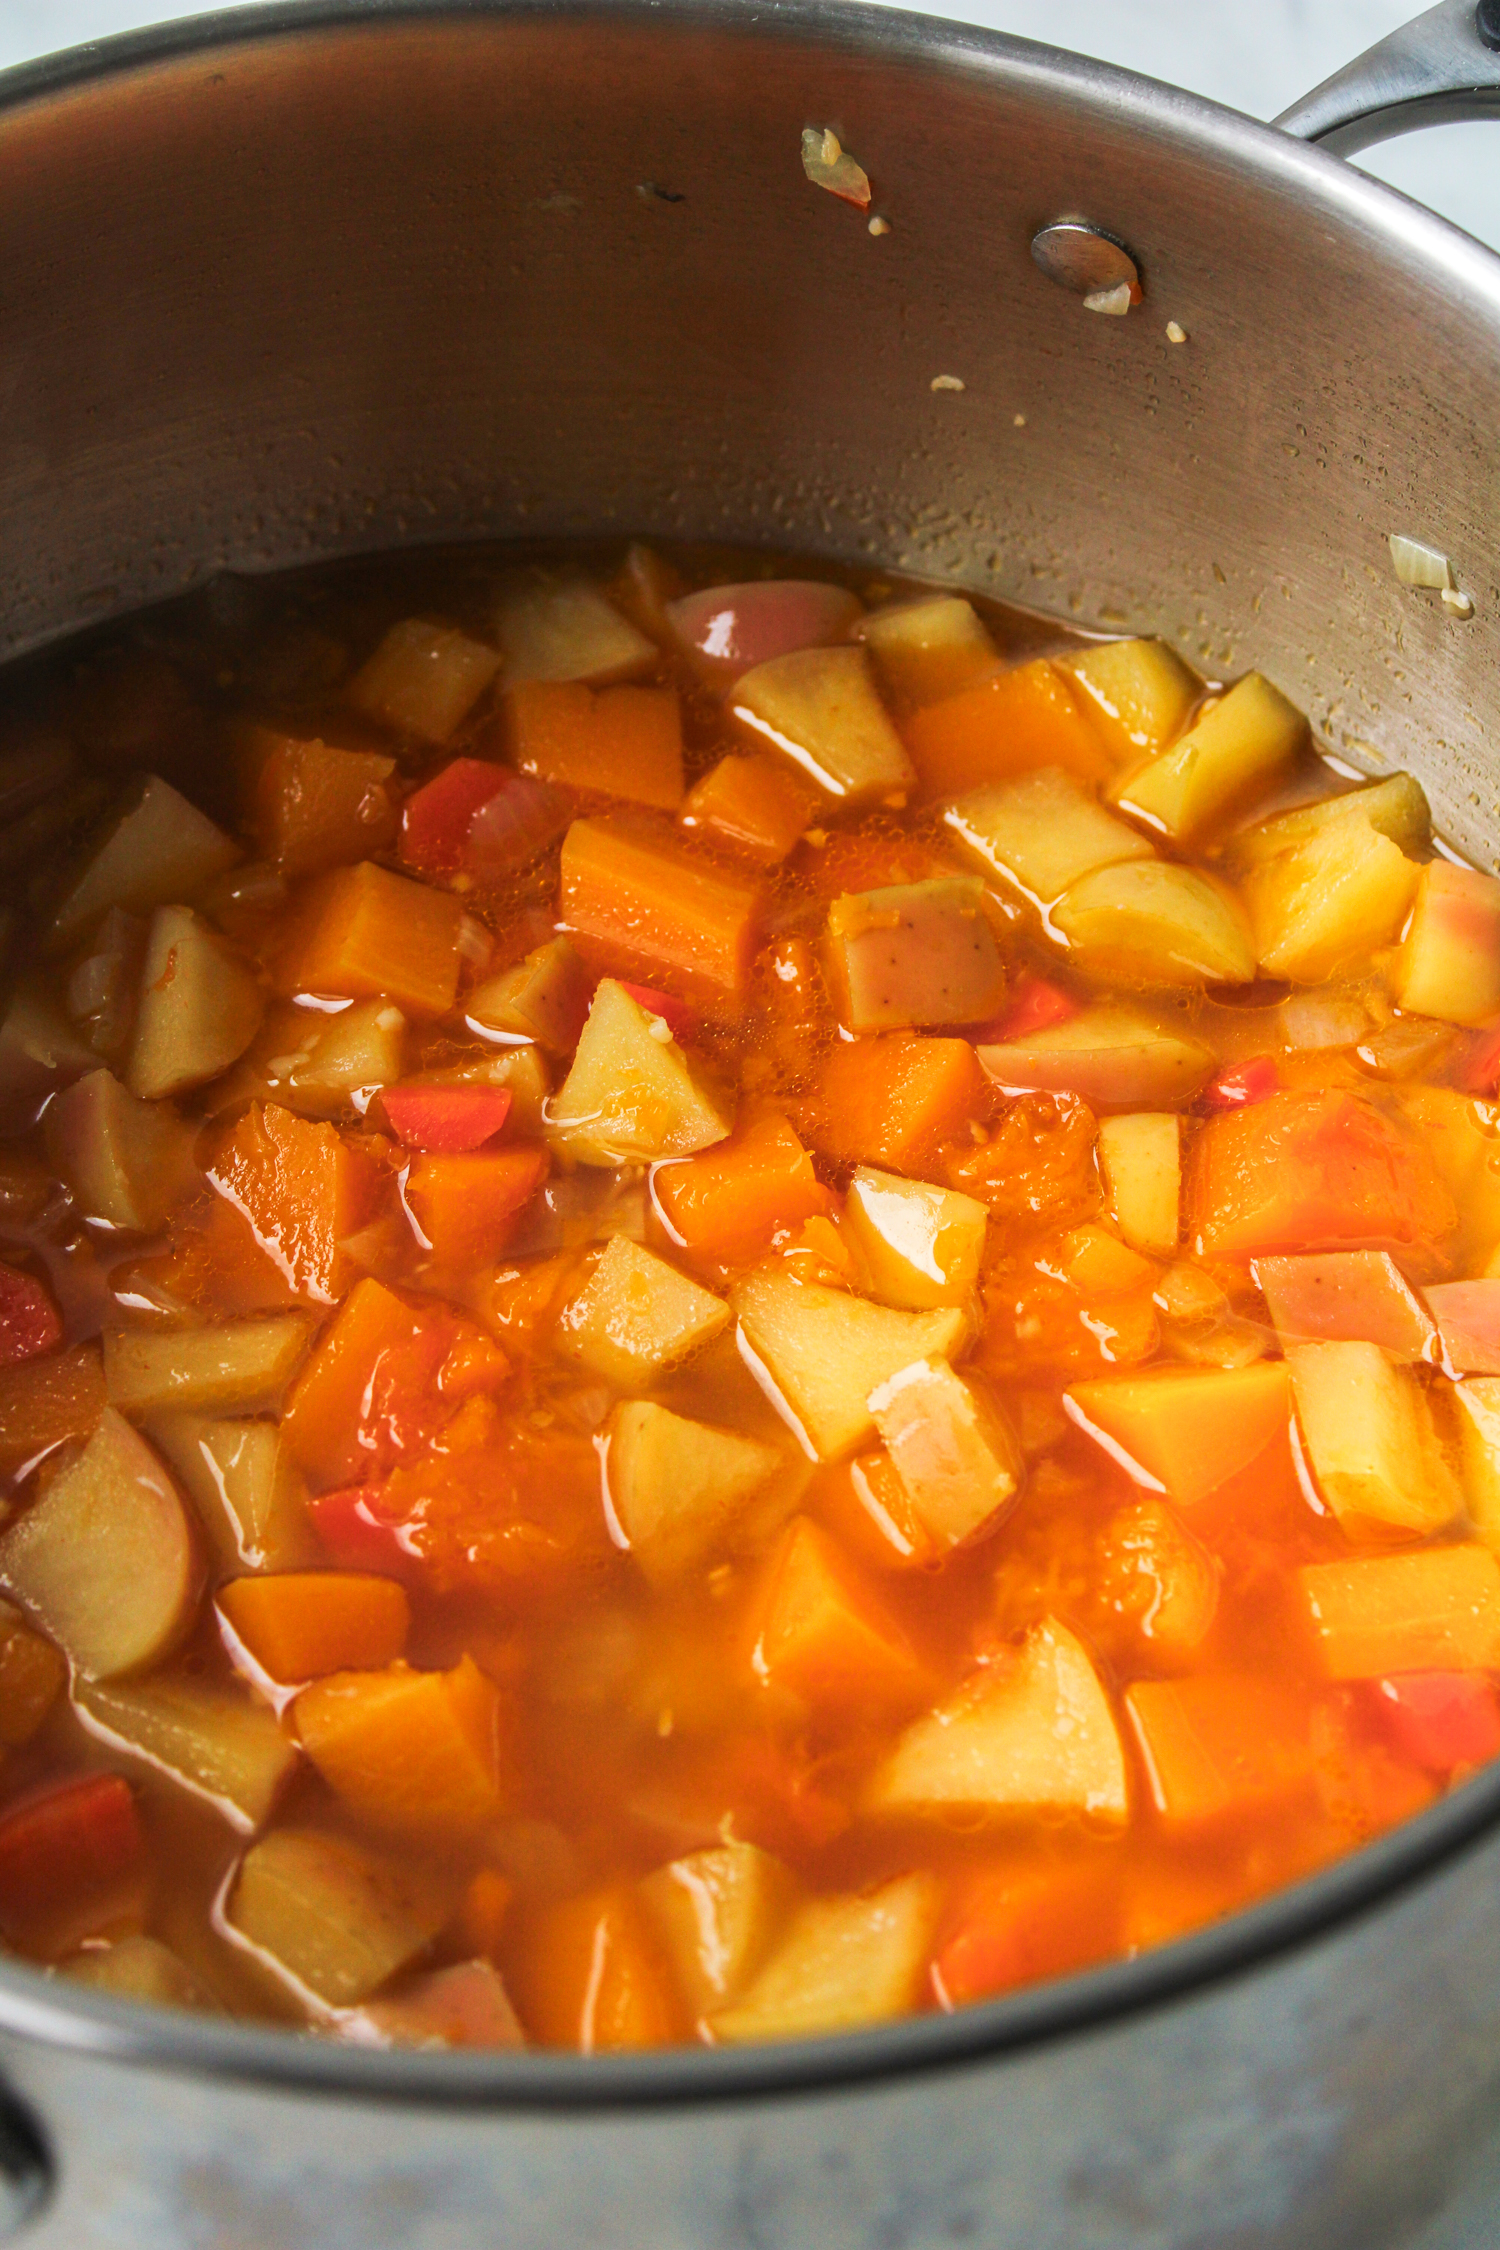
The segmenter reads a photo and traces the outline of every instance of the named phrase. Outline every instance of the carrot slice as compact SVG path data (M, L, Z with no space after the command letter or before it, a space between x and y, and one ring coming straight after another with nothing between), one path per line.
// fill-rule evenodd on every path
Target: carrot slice
M311 1680L339 1670L376 1669L394 1661L405 1647L411 1617L405 1591L389 1576L331 1572L288 1572L234 1580L220 1589L215 1602L241 1644L271 1678L284 1683Z

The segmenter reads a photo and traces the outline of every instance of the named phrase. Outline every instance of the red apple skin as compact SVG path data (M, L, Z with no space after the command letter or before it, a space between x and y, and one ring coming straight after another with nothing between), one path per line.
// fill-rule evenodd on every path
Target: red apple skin
M845 589L819 582L784 580L725 586L694 592L668 605L667 618L674 639L705 685L726 693L746 672L774 658L805 648L844 642L862 609L856 597Z

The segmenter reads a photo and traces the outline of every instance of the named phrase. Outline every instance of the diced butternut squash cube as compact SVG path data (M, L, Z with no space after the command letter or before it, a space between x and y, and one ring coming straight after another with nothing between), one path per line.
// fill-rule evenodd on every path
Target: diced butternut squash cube
M306 1315L291 1313L261 1319L229 1322L198 1329L127 1328L104 1331L104 1375L111 1403L132 1416L175 1411L251 1414L275 1410L308 1348L312 1327Z
M1257 965L1250 935L1237 901L1210 878L1187 867L1152 860L1126 863L1098 870L1072 886L1052 909L1052 923L1087 972L1118 982L1151 985L1251 982Z
M1154 1256L1169 1256L1176 1250L1180 1229L1181 1156L1179 1118L1170 1112L1137 1112L1101 1119L1097 1148L1113 1218L1127 1242L1140 1251Z
M67 1666L57 1647L27 1626L20 1613L11 1604L0 1602L0 1744L5 1750L21 1747L36 1735L67 1683Z
M236 1061L253 1039L261 1019L264 999L256 979L246 964L190 910L182 907L163 907L153 917L146 946L134 1032L125 1073L131 1093L153 1099L176 1094L214 1078Z
M832 2033L902 2016L917 2004L937 1923L941 1891L930 1874L901 1875L872 1893L811 1900L795 1911L782 1939L736 2003L713 2013L708 2020L714 2040L728 2044Z
M1421 786L1411 774L1399 773L1386 780L1302 805L1243 830L1232 839L1227 855L1232 866L1243 869L1263 863L1344 825L1367 826L1396 844L1406 856L1427 853L1431 843L1430 808Z
M243 1648L273 1681L300 1684L339 1671L373 1671L395 1662L405 1649L410 1620L408 1599L403 1588L392 1578L340 1571L312 1571L239 1578L219 1588L215 1603Z
M1437 1338L1443 1365L1452 1374L1500 1375L1500 1277L1492 1277L1430 1286L1426 1293L1428 1311L1437 1325ZM1429 1351L1415 1356L1437 1356Z
M943 1553L997 1527L1018 1496L1026 1472L1018 1441L999 1409L942 1361L920 1361L908 1366L870 1395L870 1404L878 1430L919 1524Z
M1360 1341L1379 1347L1396 1360L1415 1362L1430 1358L1435 1337L1434 1322L1388 1253L1369 1250L1261 1258L1255 1262L1255 1276L1284 1347L1311 1340Z
M644 1390L721 1333L730 1322L729 1306L653 1253L619 1235L612 1236L585 1289L566 1306L558 1322L558 1343L619 1390Z
M921 1172L930 1166L941 1144L963 1132L983 1097L983 1077L972 1046L965 1040L897 1033L835 1045L825 1060L815 1095L801 1110L805 1133L834 1162L874 1165L897 1172Z
M1086 1224L1069 1231L1060 1245L1060 1270L1084 1298L1096 1303L1135 1294L1155 1283L1158 1268L1102 1225Z
M1078 1970L1122 1950L1120 1885L1109 1845L1087 1837L1075 1841L1072 1851L1023 1857L1011 1851L994 1863L966 1866L950 1892L932 1961L932 1988L940 2006L949 2011L1006 1990Z
M382 1182L374 1162L329 1124L306 1121L276 1104L253 1105L222 1141L207 1170L212 1186L249 1222L263 1250L295 1291L321 1304L337 1303L355 1275L344 1244L372 1215Z
M558 920L584 958L598 971L632 978L705 1000L741 997L746 988L760 908L759 893L752 885L650 838L630 836L597 820L574 821L562 844Z
M1193 726L1171 749L1155 754L1120 778L1110 790L1112 800L1180 844L1193 842L1255 796L1269 789L1287 770L1306 739L1305 717L1261 675L1253 672L1240 679L1228 694L1206 705Z
M1303 841L1269 857L1253 856L1240 883L1260 965L1267 975L1315 985L1365 965L1371 954L1396 938L1417 888L1421 869L1369 820L1352 814L1317 827ZM1361 794L1334 803L1359 805Z
M599 792L674 812L684 795L681 717L675 688L612 687L595 694L580 682L531 680L513 686L505 701L506 725L513 762L520 771L554 785Z
M907 1637L877 1594L827 1531L804 1515L789 1524L770 1562L755 1615L752 1669L765 1686L788 1691L817 1712L836 1716L910 1711L930 1692L930 1681Z
M393 1456L427 1440L435 1407L443 1406L435 1386L452 1342L454 1323L437 1307L413 1308L372 1278L356 1283L297 1381L282 1418L282 1433L291 1459L318 1488L356 1485L385 1474Z
M73 1194L81 1215L126 1231L154 1233L200 1181L193 1164L193 1132L168 1106L140 1101L102 1068L78 1080L50 1103L43 1126L49 1162Z
M160 905L191 899L242 858L241 848L167 782L149 775L136 802L121 814L95 848L54 914L48 935L57 948L84 934L89 924L115 906L143 915Z
M1081 692L1085 707L1117 764L1134 763L1142 754L1155 755L1175 739L1203 689L1201 678L1161 640L1140 638L1104 643L1055 661Z
M1292 1697L1259 1678L1209 1674L1180 1680L1136 1682L1124 1697L1157 1809L1171 1829L1193 1828L1227 1815L1264 1811L1309 1787L1313 1770L1307 1711Z
M904 795L917 777L877 690L866 650L847 645L828 648L804 648L776 657L743 674L732 694L733 718L758 747L769 746L787 757L829 795L850 804Z
M605 1481L610 1506L621 1537L652 1583L669 1584L682 1578L729 1542L746 1507L785 1463L778 1450L739 1434L682 1418L656 1403L630 1402L617 1407L606 1432Z
M950 795L1043 767L1060 767L1088 782L1108 778L1111 762L1065 676L1044 657L1011 668L989 680L917 712L907 724L908 742L924 795Z
M676 1980L696 2017L736 2000L762 1964L791 1910L795 1888L790 1872L779 1860L749 1842L734 1841L687 1855L664 1866L641 1882L640 1899L674 1968Z
M987 1077L1007 1090L1076 1094L1096 1108L1130 1110L1188 1099L1210 1075L1215 1060L1207 1047L1174 1031L1167 1031L1136 1010L1101 1003L1009 1043L984 1045L976 1049L978 1060Z
M1494 1104L1478 1101L1445 1086L1419 1085L1402 1090L1400 1112L1433 1159L1440 1180L1457 1208L1457 1227L1447 1241L1447 1258L1453 1270L1463 1274L1486 1273L1500 1243L1500 1136L1496 1129L1500 1114Z
M279 988L290 996L304 994L386 998L411 1017L428 1018L445 1014L454 1002L460 969L463 907L458 896L432 889L367 861L314 880L278 966Z
M92 1432L107 1402L101 1362L96 1345L86 1344L0 1368L0 1475L13 1476L67 1440L85 1438Z
M726 1105L701 1082L665 1023L610 977L599 984L567 1077L553 1102L548 1120L549 1137L580 1163L609 1168L622 1163L645 1163L689 1155L726 1139L733 1119Z
M985 1021L994 1015L1004 997L1006 978L996 939L983 908L983 886L977 878L945 878L838 897L828 912L828 948L834 993L842 1021L856 1034Z
M869 1293L885 1305L917 1311L966 1304L977 1284L988 1224L988 1208L973 1197L868 1167L859 1167L849 1183L845 1217L869 1276Z
M330 1120L358 1111L381 1088L404 1077L407 1025L401 1011L386 999L355 1002L332 1016L280 1002L272 1009L243 1069L230 1081L301 1115Z
M727 755L695 784L683 804L679 818L684 829L700 832L711 842L737 850L769 866L781 863L797 844L811 816L813 795L786 765L765 755Z
M872 1779L864 1802L871 1812L938 1815L1045 1811L1085 1816L1111 1826L1124 1823L1130 1810L1124 1754L1109 1698L1080 1642L1066 1628L1050 1617L1031 1632L1021 1647L978 1669L947 1702L911 1724Z
M578 682L599 686L636 677L654 667L657 655L654 644L621 614L597 587L583 579L550 580L537 576L512 580L501 590L496 616L505 662L505 685L510 689L524 682Z
M588 2055L650 2048L679 2041L688 2031L684 2009L655 1930L633 1886L621 1884L591 1891L526 1915L521 1939L508 1950L507 1976L531 2040L541 2047L573 2050Z
M334 1673L300 1692L293 1707L299 1740L325 1780L359 1817L396 1834L457 1838L474 1834L506 1808L509 1782L502 1765L502 1707L498 1689L467 1656L448 1672L420 1672L396 1664L386 1670Z
M466 997L465 1018L470 1025L534 1041L552 1054L571 1054L578 1041L589 1007L595 981L566 940L558 937L529 953L521 963L480 984Z
M745 1265L759 1260L776 1239L830 1208L831 1196L818 1180L812 1161L785 1118L767 1115L704 1154L662 1166L652 1177L655 1200L674 1238L690 1255L724 1265Z
M1332 1679L1366 1679L1412 1671L1500 1669L1500 1564L1486 1545L1468 1542L1424 1548L1410 1553L1378 1555L1302 1566L1295 1574L1297 1599L1311 1627L1322 1670Z
M455 628L412 617L393 626L350 683L346 694L353 707L400 735L436 745L446 744L493 680L501 663L496 651Z
M1157 1373L1074 1384L1063 1401L1071 1417L1142 1483L1182 1504L1193 1505L1254 1461L1289 1423L1292 1409L1286 1364L1264 1361L1239 1369Z
M1145 1493L1114 1512L1103 1529L1095 1586L1116 1615L1132 1623L1153 1660L1166 1665L1181 1663L1201 1645L1215 1621L1219 1603L1221 1565L1187 1530L1163 1500Z
M1500 1545L1500 1378L1474 1377L1454 1384L1450 1394L1458 1430L1463 1488L1469 1517L1480 1538L1492 1547Z
M269 1421L216 1419L177 1413L151 1418L147 1432L180 1481L198 1513L219 1573L296 1570L316 1559L316 1546L306 1517L304 1489L286 1454L278 1427Z
M960 1348L966 1333L966 1313L955 1307L922 1312L897 1311L772 1270L762 1270L747 1277L732 1294L742 1342L761 1366L782 1410L811 1455L835 1461L868 1439L875 1428L870 1395L916 1360L943 1358Z
M1457 1024L1475 1024L1500 1012L1500 880L1472 869L1437 859L1421 870L1412 914L1396 964L1392 995L1403 1010Z
M1263 1256L1326 1249L1437 1246L1453 1233L1456 1215L1453 1199L1443 1184L1432 1153L1422 1136L1363 1101L1345 1093L1289 1091L1211 1119L1199 1132L1190 1151L1186 1181L1186 1217L1201 1256L1246 1262Z
M1321 1493L1351 1538L1417 1536L1441 1530L1459 1511L1462 1496L1440 1448L1425 1394L1409 1369L1392 1361L1374 1344L1355 1341L1325 1341L1291 1345L1286 1353L1306 1461Z
M288 1988L315 2014L359 2004L426 1949L446 1919L445 1903L428 1888L344 1838L308 1830L280 1828L253 1846L243 1859L225 1908L225 1933L279 1983Z
M936 594L893 604L870 613L857 627L857 636L870 649L884 686L905 709L936 703L968 691L999 673L1001 666L995 644L970 602L957 595Z
M291 876L309 875L386 849L395 839L398 814L391 784L396 770L393 758L336 747L318 739L303 739L252 723L239 728L233 745L240 769L246 825L259 855Z
M269 1708L243 1691L185 1677L133 1682L79 1680L74 1689L74 1705L90 1731L113 1748L129 1751L214 1807L234 1827L247 1833L264 1823L297 1762L297 1752Z
M416 1155L410 1162L403 1191L405 1207L422 1243L437 1268L453 1272L479 1262L497 1263L518 1217L547 1176L549 1161L545 1148L520 1146L487 1152Z
M956 798L944 811L944 823L972 857L1023 895L1039 905L1050 905L1081 879L1107 866L1154 859L1153 846L1137 830L1100 806L1093 791L1073 773L1045 765L1012 779L975 788Z

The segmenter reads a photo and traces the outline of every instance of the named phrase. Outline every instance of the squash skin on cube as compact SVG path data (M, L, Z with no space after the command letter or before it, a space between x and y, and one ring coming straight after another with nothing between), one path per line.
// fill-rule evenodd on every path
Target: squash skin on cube
M1411 918L1396 962L1392 993L1400 1009L1460 1025L1479 1024L1500 1011L1500 880L1473 869L1437 859L1421 870Z
M760 893L753 885L652 838L630 835L596 820L576 820L564 838L560 864L559 924L591 966L606 976L633 977L693 999L741 999L747 989L752 949L761 911Z
M863 1166L855 1171L847 1191L845 1218L869 1277L871 1296L892 1308L917 1311L968 1304L977 1283L988 1229L988 1207L969 1195Z
M1120 778L1110 791L1111 800L1180 844L1192 843L1258 793L1267 789L1288 769L1307 737L1306 718L1260 674L1253 672L1243 676L1225 696L1206 705L1190 730L1169 750L1155 755Z
M681 2000L675 1989L655 1931L633 1886L618 1884L548 1906L524 1917L523 1938L507 1948L507 1977L530 2038L540 2047L568 2049L587 2055L643 2049L674 2043L688 2031Z
M339 1671L374 1671L394 1663L404 1652L410 1625L410 1605L404 1588L390 1577L352 1572L307 1571L238 1578L219 1588L214 1602L242 1647L274 1682L297 1685Z
M1026 1469L1016 1437L1000 1410L943 1362L921 1361L907 1367L871 1395L870 1404L878 1430L916 1518L943 1554L997 1528L1019 1496Z
M642 1390L718 1336L730 1324L730 1308L719 1298L646 1249L619 1235L612 1236L586 1287L565 1307L558 1321L558 1346L578 1357L605 1380L621 1390Z
M1175 1252L1180 1232L1181 1165L1179 1119L1171 1112L1136 1112L1100 1120L1097 1150L1113 1219L1130 1246L1149 1255L1166 1256Z
M254 1104L222 1142L207 1169L210 1185L248 1221L261 1248L293 1290L319 1304L339 1301L355 1273L342 1244L372 1217L383 1179L374 1162L329 1124L306 1121L276 1104Z
M983 911L983 886L977 879L946 878L839 897L828 912L828 950L841 1017L857 1034L989 1021L1003 1001L1007 979L995 936Z
M1428 1248L1454 1233L1456 1210L1425 1140L1350 1094L1288 1091L1246 1108L1214 1117L1200 1130L1190 1152L1185 1197L1189 1228L1201 1256L1244 1261L1285 1253L1362 1248Z
M242 1570L290 1571L317 1560L317 1548L306 1517L304 1488L289 1459L278 1427L266 1421L218 1419L176 1412L149 1419L147 1435L166 1459L196 1509L220 1573L232 1575Z
M1462 1497L1439 1444L1426 1397L1411 1370L1390 1360L1375 1344L1356 1341L1324 1341L1289 1346L1286 1354L1305 1457L1318 1487L1343 1528L1354 1538L1421 1536L1442 1530L1460 1510Z
M1095 645L1077 654L1055 660L1081 693L1085 709L1118 765L1164 750L1177 735L1203 691L1203 681L1167 644L1158 639L1138 638Z
M234 746L241 773L247 826L260 856L291 876L313 875L346 860L385 850L396 839L397 815L392 785L397 766L391 757L337 747L318 739L303 739L251 722L237 731Z
M366 861L313 879L277 966L277 988L290 998L302 993L387 998L408 1015L421 1019L442 1016L452 1007L457 990L461 958L460 941L464 912L461 900Z
M700 2018L718 2006L732 2004L758 1970L791 1910L796 1888L789 1870L769 1853L748 1842L734 1841L687 1855L655 1871L640 1884L640 1900L672 1962L678 1984L691 2007Z
M126 1069L128 1089L138 1097L157 1099L179 1093L217 1077L242 1055L259 1029L264 1003L258 981L233 950L186 907L164 907L155 911L147 940L134 1033Z
M992 679L917 712L905 728L912 757L925 795L950 795L1045 766L1059 767L1086 781L1101 782L1112 772L1110 759L1063 673L1044 657L1010 668Z
M782 863L798 843L811 815L811 794L784 765L765 755L727 755L695 784L680 809L679 820L683 829L703 832L713 843L744 853L768 867Z
M820 1714L849 1718L871 1714L900 1715L920 1704L931 1689L927 1672L904 1632L834 1539L809 1517L799 1516L789 1524L768 1566L755 1615L751 1668L765 1687L789 1692Z
M992 638L968 601L955 595L940 594L899 602L870 613L857 627L855 636L869 647L884 685L901 706L908 709L939 702L978 686L1000 672L1001 662Z
M745 1509L784 1464L784 1456L774 1448L744 1436L681 1417L656 1403L628 1402L617 1406L606 1431L603 1456L608 1506L628 1548L652 1584L667 1585L683 1579L729 1542Z
M695 1076L690 1061L673 1037L661 1038L652 1028L660 1021L614 978L601 980L575 1052L571 1070L550 1106L546 1127L552 1141L581 1164L610 1168L621 1163L648 1163L695 1154L728 1138L733 1117Z
M100 843L54 915L48 935L55 949L84 933L88 924L116 906L141 915L175 900L190 899L244 856L239 846L160 776L150 775L134 806L123 814Z
M292 1709L301 1745L330 1786L362 1819L397 1835L461 1838L475 1834L507 1808L508 1780L502 1765L502 1702L494 1685L467 1656L448 1672L419 1672L398 1664L383 1670L334 1673L301 1690Z
M1154 860L1151 841L1099 804L1094 794L1074 773L1046 765L1008 781L977 787L960 796L944 809L944 824L970 856L1038 906L1050 906L1080 880L1109 866Z
M794 1912L781 1941L736 2003L713 2013L708 2021L714 2040L726 2044L836 2032L904 2015L916 2005L940 1909L940 1889L929 1874L899 1876L871 1894L809 1900Z
M1137 1011L1101 1003L1012 1043L982 1045L975 1051L986 1077L1007 1090L1074 1094L1098 1108L1134 1111L1143 1105L1172 1103L1190 1098L1211 1074L1215 1061L1209 1049L1197 1041L1164 1031Z
M933 1815L959 1808L996 1815L1041 1810L1070 1813L1109 1826L1121 1826L1128 1817L1129 1795L1123 1748L1108 1698L1080 1641L1053 1617L1039 1624L1007 1659L979 1668L943 1705L911 1724L872 1779L863 1802L871 1813Z
M281 1827L251 1847L242 1860L224 1911L224 1933L316 2016L361 2003L426 1949L444 1922L445 1903L397 1870L339 1836Z
M869 1439L875 1427L869 1396L904 1368L919 1360L944 1358L962 1347L968 1324L962 1308L940 1308L925 1312L897 1311L769 1268L749 1275L731 1294L740 1327L741 1344L765 1370L781 1410L811 1457L834 1461Z
M732 716L756 747L768 745L785 756L831 796L850 805L900 794L911 788L917 777L901 740L877 692L868 655L862 647L803 648L772 659L743 674L733 690Z
M1434 1321L1387 1252L1349 1251L1307 1256L1257 1258L1253 1271L1283 1345L1314 1340L1359 1341L1378 1346L1394 1359L1415 1362L1432 1359L1436 1340Z
M667 811L676 811L684 796L682 729L676 689L614 686L595 694L579 682L520 682L506 695L505 718L513 762L520 771L557 786L600 792Z
M818 1180L812 1161L785 1117L763 1116L728 1140L697 1156L660 1165L652 1175L652 1193L670 1234L689 1255L725 1266L748 1265L761 1258L778 1236L827 1211L833 1198Z
M393 626L347 687L348 701L359 711L401 735L434 745L445 745L494 679L500 667L499 653L456 628L413 617Z
M1373 1679L1401 1672L1439 1670L1494 1670L1500 1667L1500 1565L1488 1547L1475 1541L1303 1566L1295 1573L1296 1601L1310 1625L1316 1653L1325 1676L1337 1680Z
M402 1194L407 1213L437 1268L455 1271L472 1263L497 1261L518 1217L547 1176L550 1161L546 1149L525 1146L470 1153L416 1155L408 1165Z
M1237 902L1206 876L1177 864L1137 860L1099 869L1069 888L1052 910L1052 923L1085 972L1139 985L1236 984L1254 981L1256 962L1249 931Z
M127 1328L106 1330L103 1339L105 1381L111 1404L132 1415L179 1411L228 1414L274 1411L307 1351L312 1327L305 1315L291 1313L254 1320L229 1322L202 1329Z
M972 1046L963 1039L892 1033L834 1046L824 1062L815 1095L802 1106L798 1119L806 1136L835 1163L869 1164L898 1173L920 1173L932 1162L940 1145L963 1131L984 1093L984 1080Z
M655 645L620 613L599 588L581 578L513 580L501 590L496 615L505 664L505 686L511 689L524 682L608 684L636 677L654 668L657 657Z
M214 1807L231 1826L247 1834L266 1821L298 1761L298 1752L266 1705L238 1690L188 1678L154 1678L141 1682L77 1682L73 1704L89 1731L114 1749L129 1752Z
M1307 1712L1293 1697L1260 1679L1216 1673L1178 1680L1139 1681L1127 1689L1124 1699L1158 1812L1171 1829L1194 1828L1224 1817L1266 1808L1308 1788L1313 1774Z
M49 1163L74 1194L82 1214L128 1232L157 1232L176 1205L185 1200L198 1180L193 1160L194 1133L170 1108L140 1101L106 1070L94 1070L58 1095L49 1106L43 1128Z
M1195 1505L1252 1462L1289 1426L1292 1406L1286 1363L1262 1361L1241 1369L1154 1373L1074 1384L1062 1401L1071 1418L1100 1444L1141 1484L1187 1506Z

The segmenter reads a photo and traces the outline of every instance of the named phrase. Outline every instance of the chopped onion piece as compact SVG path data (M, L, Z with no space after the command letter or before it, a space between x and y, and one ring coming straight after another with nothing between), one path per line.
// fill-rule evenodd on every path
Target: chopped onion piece
M940 374L932 379L930 387L933 392L963 392L967 386L962 379L950 374Z
M1389 547L1396 576L1403 585L1427 589L1451 590L1456 586L1451 565L1446 554L1424 543L1393 532L1389 537Z
M514 773L502 789L474 814L469 827L467 857L478 875L497 876L517 870L552 843L569 821L568 807L554 789L527 776Z
M812 183L863 209L867 209L871 198L870 180L862 167L843 149L837 136L831 130L808 127L802 133L801 147L804 172Z
M1124 316L1130 311L1133 298L1129 283L1123 281L1110 288L1093 291L1084 298L1085 307L1093 312L1115 316Z

